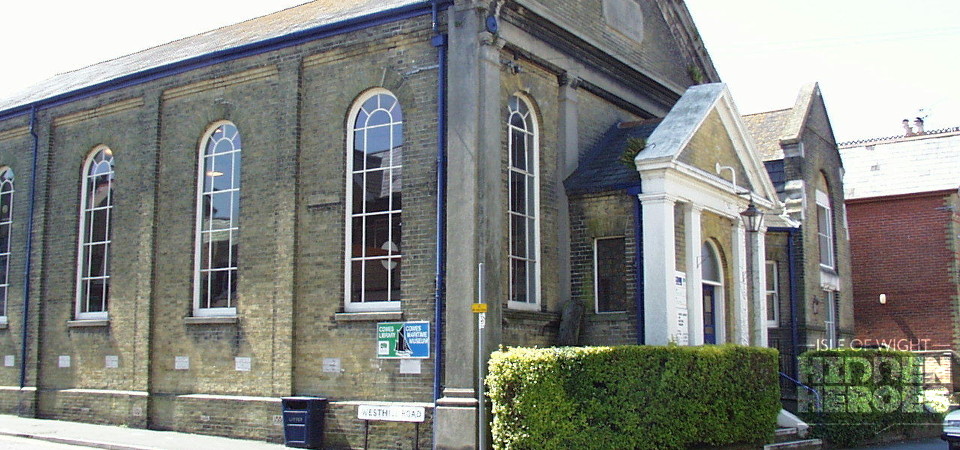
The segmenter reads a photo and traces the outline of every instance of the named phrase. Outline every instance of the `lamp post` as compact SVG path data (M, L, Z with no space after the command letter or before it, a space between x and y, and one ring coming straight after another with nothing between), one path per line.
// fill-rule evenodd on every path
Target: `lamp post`
M757 296L760 280L757 274L757 269L754 261L755 255L759 248L759 233L763 224L763 212L756 207L751 198L750 202L746 210L742 211L740 215L747 233L748 241L746 252L747 258L747 295L751 299L753 324L750 328L751 332L750 345L765 346L766 339L764 339L766 317L761 312L761 306L765 300Z
M759 232L762 226L763 220L763 213L755 205L751 200L746 210L740 213L742 219L747 232Z

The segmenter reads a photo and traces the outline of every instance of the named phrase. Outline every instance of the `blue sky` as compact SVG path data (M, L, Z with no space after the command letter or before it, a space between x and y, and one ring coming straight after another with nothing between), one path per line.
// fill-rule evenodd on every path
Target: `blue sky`
M800 86L807 82L819 82L837 139L841 141L902 134L901 120L926 115L926 130L960 126L960 89L956 86L960 71L960 0L919 0L911 2L883 0L689 0L687 4L723 81L728 84L742 114L786 108L793 105Z
M912 2L885 0L690 0L686 1L723 80L728 84L742 114L792 107L801 84L819 81L837 138L845 140L901 134L900 120L925 115L928 129L960 126L960 56L960 0L919 0ZM301 3L305 0L166 0L162 2L134 2L127 0L45 1L7 2L0 17L0 61L4 62L0 77L0 96L6 96L50 76Z

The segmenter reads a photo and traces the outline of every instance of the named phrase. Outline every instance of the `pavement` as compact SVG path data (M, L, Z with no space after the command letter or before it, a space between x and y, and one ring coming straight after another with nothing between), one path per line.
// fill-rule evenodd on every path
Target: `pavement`
M0 415L0 435L12 436L65 444L115 450L145 450L193 448L207 450L275 450L288 449L284 445L265 442L168 431L159 431L119 426L101 425L54 420L27 418L10 415Z

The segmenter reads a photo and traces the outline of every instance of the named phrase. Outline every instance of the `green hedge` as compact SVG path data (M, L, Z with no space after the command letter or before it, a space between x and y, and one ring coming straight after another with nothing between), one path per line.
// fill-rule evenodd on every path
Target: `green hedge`
M540 449L683 448L693 445L720 445L736 443L762 443L773 435L779 410L778 355L774 349L722 345L697 347L668 346L664 347L646 346L530 349L516 348L494 353L491 358L487 383L494 416L492 426L494 446L499 449Z
M854 446L875 439L880 433L904 433L921 424L941 423L942 416L937 413L927 412L923 404L923 362L919 357L909 352L886 350L839 349L806 352L799 357L800 381L814 389L820 394L821 404L817 406L816 397L808 391L800 390L799 417L814 425L813 434L841 447Z

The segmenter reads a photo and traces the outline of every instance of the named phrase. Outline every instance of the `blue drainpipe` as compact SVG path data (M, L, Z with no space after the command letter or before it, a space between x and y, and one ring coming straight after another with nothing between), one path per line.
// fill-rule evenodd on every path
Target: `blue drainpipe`
M634 209L635 271L635 295L636 317L636 328L637 332L636 341L637 345L645 345L644 300L644 280L643 257L642 253L643 249L642 214L641 203L638 196L641 192L641 188L637 186L627 189L627 194L631 196L633 201Z
M787 233L788 278L790 283L789 300L790 309L791 335L793 350L793 358L791 358L791 367L795 377L798 373L798 360L800 347L798 325L798 281L796 276L798 272L794 258L794 248L795 246L794 239L800 228L784 227L770 227L767 232L778 232Z
M31 283L30 284L32 246L33 238L33 227L35 208L35 200L38 159L39 139L37 132L37 105L31 105L29 132L32 138L32 161L28 216L27 225L27 240L25 246L25 256L23 290L23 302L21 348L19 386L22 390L26 385L27 365L28 325Z
M438 16L440 5L440 0L434 0L432 6L432 22L435 35L431 40L432 45L438 49L438 72L437 105L438 126L437 131L437 202L436 225L435 307L435 323L434 330L435 358L433 396L435 402L441 397L441 379L443 367L443 318L445 298L445 280L446 246L445 240L447 164L446 139L447 133L446 116L447 36L439 31Z

